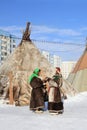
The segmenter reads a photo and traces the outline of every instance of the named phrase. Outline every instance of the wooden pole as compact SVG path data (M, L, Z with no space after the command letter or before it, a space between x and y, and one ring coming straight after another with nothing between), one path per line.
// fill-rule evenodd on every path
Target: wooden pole
M12 78L12 72L9 72L9 80L10 84L9 89L9 104L11 104L11 106L14 102L13 95L13 91L12 80L13 76Z

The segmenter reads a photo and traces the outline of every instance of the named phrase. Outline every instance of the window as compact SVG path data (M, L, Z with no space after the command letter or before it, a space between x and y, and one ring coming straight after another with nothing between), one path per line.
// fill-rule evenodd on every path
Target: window
M1 61L4 60L4 57L1 57Z
M13 45L13 49L14 48L17 46Z

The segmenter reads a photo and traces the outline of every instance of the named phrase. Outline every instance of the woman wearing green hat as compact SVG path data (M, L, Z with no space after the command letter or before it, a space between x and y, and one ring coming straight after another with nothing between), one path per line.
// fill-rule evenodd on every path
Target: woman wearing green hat
M43 89L42 91L43 87L43 82L39 77L41 73L41 70L38 68L36 68L33 72L32 74L29 78L29 82L32 88L31 94L30 105L30 110L32 110L36 112L42 112L44 107L44 102Z

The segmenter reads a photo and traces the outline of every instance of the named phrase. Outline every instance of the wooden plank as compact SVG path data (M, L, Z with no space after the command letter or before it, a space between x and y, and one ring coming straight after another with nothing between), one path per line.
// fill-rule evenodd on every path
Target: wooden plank
M14 104L13 93L13 88L12 81L13 77L12 76L12 72L9 72L9 76L8 74L10 83L9 90L9 104L12 104L10 105Z

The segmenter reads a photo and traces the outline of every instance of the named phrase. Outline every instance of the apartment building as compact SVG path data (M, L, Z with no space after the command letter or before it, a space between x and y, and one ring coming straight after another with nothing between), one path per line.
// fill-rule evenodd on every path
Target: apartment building
M61 67L61 57L60 57L56 55L52 55L48 52L46 51L42 51L42 55L43 54L46 59L47 57L47 59L51 64L53 67Z
M13 52L16 47L16 43L14 38L12 38L12 35L7 32L6 32L2 30L0 30L0 66L2 64L7 57L7 56Z
M76 61L63 61L62 64L62 68L61 66L62 70L62 74L65 79L67 79L70 73L73 69L76 63Z

